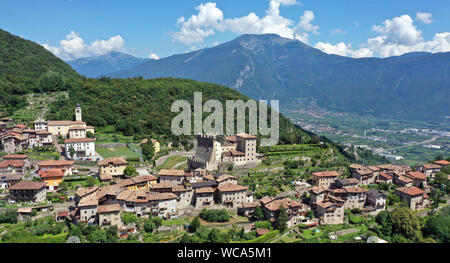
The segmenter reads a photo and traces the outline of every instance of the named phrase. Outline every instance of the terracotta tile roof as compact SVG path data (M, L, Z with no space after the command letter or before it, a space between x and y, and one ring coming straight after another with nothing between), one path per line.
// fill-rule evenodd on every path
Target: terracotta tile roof
M69 211L60 211L59 213L58 211L57 217L65 217L69 215Z
M108 180L112 180L113 176L112 178L112 175L105 173L101 173L103 174L99 174L99 176L100 180L104 181Z
M337 204L336 203L330 202L317 202L316 205L322 208L328 208L333 206Z
M22 179L22 175L16 174L7 174L5 175L0 175L0 181L20 181Z
M9 159L21 159L23 160L28 158L28 156L26 155L20 154L17 154L13 155L7 155L3 156L3 158L4 160Z
M206 179L210 181L214 181L215 179L213 175L212 174L208 174L204 176L204 179Z
M262 204L266 204L276 199L275 197L264 197L260 199L260 201Z
M192 191L189 189L185 188L185 186L183 185L176 185L172 187L172 192L183 192Z
M215 190L211 187L202 187L204 188L200 188L196 189L196 194L198 194L211 193L211 194L215 192Z
M39 167L44 166L70 166L74 164L75 163L74 161L62 160L46 160L48 161L43 161L38 163L38 165Z
M312 173L314 176L319 177L338 177L339 175L339 173L335 171L321 171L323 172L318 172Z
M78 196L82 197L97 191L98 189L99 191L99 186L95 186L91 187L87 187L89 188L81 187L75 191L75 194Z
M399 191L403 193L411 196L420 195L424 194L425 192L422 190L414 186L408 186L410 187L404 186L406 187L401 187L394 189L397 191Z
M398 165L390 164L386 164L382 165L377 166L382 170L388 170L395 171L393 170L401 171L405 169L404 167Z
M41 178L56 177L64 177L64 171L61 169L50 169L48 170L41 170L37 173L39 174Z
M436 161L433 163L440 165L449 165L450 163L449 161L443 160L438 160L440 161Z
M254 202L246 202L241 204L241 207L244 208L255 208L255 207L260 205L260 202L256 201Z
M229 156L245 156L245 153L235 150L231 150L226 152L225 151L224 155Z
M261 228L257 228L259 229L256 229L256 234L259 236L261 236L270 232L270 230Z
M240 133L235 136L238 137L246 139L256 139L256 136L244 133Z
M72 139L68 139L64 141L65 144L69 143L73 143L90 142L94 142L97 140L94 138L70 138Z
M158 172L158 176L170 176L181 177L185 176L185 171L183 170L175 170L163 169Z
M413 180L407 177L404 176L400 176L396 179L399 181L401 181L405 183L412 183L413 181Z
M235 143L236 143L237 139L236 136L227 136L225 139L230 142Z
M98 198L96 193L92 193L88 195L87 195L82 198L78 204L78 207L93 206L97 206L98 204Z
M326 189L321 187L315 186L313 186L310 191L315 194L319 194L323 192L325 192L328 190Z
M426 169L439 169L442 167L436 164L423 164L422 166Z
M43 182L35 182L27 181L23 181L15 184L8 189L13 190L38 190L44 188L45 188L46 184Z
M359 164L351 164L349 167L349 168L354 169L362 169L366 167Z
M371 169L366 168L362 169L359 169L354 172L360 175L368 175L373 174L373 171Z
M118 204L111 204L107 205L102 205L98 206L98 212L99 214L103 213L116 212L120 212L120 205Z
M364 193L368 191L368 190L365 189L360 187L348 187L350 188L345 188L345 190L349 193Z
M170 189L174 186L176 185L173 183L165 182L163 183L151 184L150 187L152 189L159 189L170 188Z
M227 174L223 174L216 178L216 181L219 183L225 181L229 179L236 179L235 177Z
M218 187L218 190L221 192L228 192L243 191L247 191L248 189L248 187L236 184L228 183Z
M390 180L394 178L393 177L389 175L384 172L380 172L379 176L385 178L386 180Z
M112 158L107 158L98 162L99 167L100 166L107 165L112 165L110 164L117 165L124 165L128 164L126 160L124 158L120 157L110 157Z
M24 167L25 165L24 161L20 160L6 160L0 163L0 168L6 168L10 166L15 167Z
M292 208L301 208L302 206L302 204L289 198L276 198L276 199L268 203L264 204L264 207L269 210L272 211L276 211L280 209L281 207L282 206L287 209Z
M427 179L427 175L421 172L415 171L417 172L409 172L406 176L410 177L412 179L416 179L424 181Z
M178 198L175 194L171 193L153 193L148 195L148 200L151 201L169 200L175 199Z

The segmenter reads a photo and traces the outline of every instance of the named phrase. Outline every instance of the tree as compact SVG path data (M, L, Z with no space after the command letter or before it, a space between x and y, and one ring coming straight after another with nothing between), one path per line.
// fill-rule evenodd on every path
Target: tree
M197 230L201 225L200 221L198 216L196 217L192 220L190 225L189 226L189 232L194 233L197 231Z
M91 177L88 177L86 181L86 185L87 187L91 187L95 185L96 183L96 181L94 177L90 176Z
M122 213L121 216L122 222L126 225L128 225L132 223L136 223L138 219L137 220L137 216L133 213Z
M210 230L208 237L208 242L211 243L223 243L225 242L224 238L219 229L215 228L214 228Z
M154 156L155 152L151 139L148 139L148 142L142 145L142 153L145 160L148 161L152 160Z
M138 175L137 171L136 171L135 167L134 167L130 165L128 165L124 170L123 174L128 177L134 177Z
M390 221L391 219L393 233L399 234L411 240L418 241L420 238L420 223L416 215L408 208L404 207L399 207L391 213Z
M105 243L108 241L108 237L105 231L101 230L102 229L98 229L92 232L88 235L88 240L93 243Z
M70 146L69 151L69 153L72 159L73 159L76 153L76 152L73 146Z
M287 228L287 224L288 216L286 210L283 205L281 205L277 220L276 224L276 228L282 232L284 232Z
M64 82L63 78L60 73L54 72L48 72L41 75L43 76L40 77L38 85L40 90L44 92L51 92L58 91L62 90L64 86Z
M256 206L254 211L253 214L253 219L256 220L260 220L264 219L264 215L260 206Z
M150 219L145 220L144 229L147 233L151 233L157 228L155 223Z
M89 138L95 138L95 136L91 131L87 131L86 133L86 137Z

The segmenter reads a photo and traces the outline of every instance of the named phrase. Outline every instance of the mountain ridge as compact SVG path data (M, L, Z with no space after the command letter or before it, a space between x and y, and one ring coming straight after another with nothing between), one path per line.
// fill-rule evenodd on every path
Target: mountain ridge
M444 117L450 115L448 89L450 85L450 53L434 53L416 52L388 58L353 58L324 53L297 40L282 38L274 34L265 35L243 35L231 41L212 47L183 54L178 54L155 61L150 61L130 69L109 74L107 76L123 78L141 76L145 78L166 77L186 78L215 83L231 87L254 99L278 99L288 105L295 98L307 98L316 99L319 105L331 110L374 115L380 117L389 117L422 120L440 120ZM421 98L429 98L412 108L409 103Z
M87 77L96 78L109 73L116 71L124 70L129 69L154 59L138 58L128 54L116 51L112 51L108 53L103 55L89 57L85 57L67 61L65 62L68 64L75 70L80 74Z

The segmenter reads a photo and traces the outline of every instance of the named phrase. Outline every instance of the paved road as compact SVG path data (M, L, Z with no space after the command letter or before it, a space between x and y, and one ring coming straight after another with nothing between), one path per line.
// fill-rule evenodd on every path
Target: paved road
M195 152L193 151L185 152L187 151L182 151L178 152L171 152L167 155L163 156L156 160L156 166L160 166L161 165L169 158L175 156L191 156L195 155Z
M388 150L394 150L407 147L420 145L433 142L438 138L440 137L438 136L434 136L433 138L428 140L412 144L398 147L393 148L389 149L385 149Z

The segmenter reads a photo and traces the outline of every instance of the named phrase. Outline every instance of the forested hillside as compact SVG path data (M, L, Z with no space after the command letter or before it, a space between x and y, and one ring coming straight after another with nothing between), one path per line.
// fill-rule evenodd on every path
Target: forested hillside
M171 120L179 113L171 113L171 104L176 100L181 99L189 101L193 111L193 104L194 92L202 92L203 103L211 99L218 100L223 103L227 100L239 100L247 101L249 98L230 88L214 84L189 80L168 78L147 80L141 78L123 79L100 78L96 79L77 80L70 83L68 88L69 98L61 98L53 103L47 118L56 120L69 119L74 119L74 108L77 103L82 104L83 118L88 124L100 127L108 125L113 125L117 131L129 135L144 134L171 135ZM286 117L280 115L280 143L292 143L309 142L312 137L299 128L294 126Z
M69 79L80 78L81 76L76 73L71 67L55 56L40 45L31 41L25 40L0 29L0 117L8 115L14 111L26 105L25 97L22 95L32 92L38 92L47 90L46 85L57 80L61 79L65 81ZM64 89L64 83L57 83L61 86L56 88L54 82L52 87L59 89ZM46 79L40 83L40 79L44 73ZM60 76L63 78L54 78L54 76Z

